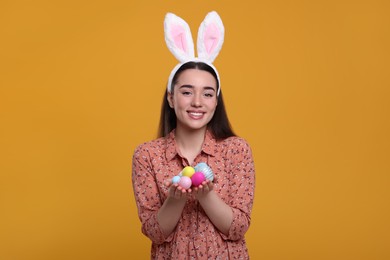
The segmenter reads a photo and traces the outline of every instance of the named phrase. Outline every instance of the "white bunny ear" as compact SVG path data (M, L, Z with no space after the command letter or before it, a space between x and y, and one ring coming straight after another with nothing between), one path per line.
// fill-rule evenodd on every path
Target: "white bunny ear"
M194 52L194 44L189 26L183 19L171 13L167 13L165 17L164 26L165 40L168 47L171 52L180 62L184 62L194 58L195 57Z
M219 53L222 47L224 39L224 27L221 19L217 12L213 11L208 13L201 25L200 25L198 33L197 46L198 57L211 63L213 62Z

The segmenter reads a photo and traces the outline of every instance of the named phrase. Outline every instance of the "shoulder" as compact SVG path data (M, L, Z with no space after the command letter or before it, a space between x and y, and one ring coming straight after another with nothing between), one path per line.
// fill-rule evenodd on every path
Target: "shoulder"
M166 139L165 137L161 137L153 140L142 143L137 146L134 151L134 155L133 155L135 158L148 155L150 156L151 152L156 153L160 153L164 151L166 146Z
M238 136L232 136L220 141L219 143L222 147L226 147L230 149L251 149L249 144L246 139L243 138Z
M251 148L247 140L241 137L236 136L232 136L220 141L219 143L221 156L227 160L230 161L231 164L235 165L239 162L244 162L253 161L252 149Z
M246 139L236 136L232 136L217 142L217 146L220 148L218 150L228 158L229 158L242 155L251 155L252 151L250 146Z

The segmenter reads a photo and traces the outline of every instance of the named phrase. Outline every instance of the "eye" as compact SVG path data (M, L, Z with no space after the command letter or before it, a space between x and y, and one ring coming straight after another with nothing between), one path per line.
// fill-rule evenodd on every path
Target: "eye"
M214 96L214 93L209 92L205 92L207 93L204 93L204 96L208 98L210 98Z
M181 91L182 95L187 96L189 96L193 93L190 91L182 91L182 93Z

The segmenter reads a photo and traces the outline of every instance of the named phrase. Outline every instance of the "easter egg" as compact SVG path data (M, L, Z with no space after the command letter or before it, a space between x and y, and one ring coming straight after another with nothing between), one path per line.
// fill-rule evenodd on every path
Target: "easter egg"
M196 173L197 172L202 172L207 180L213 181L214 177L213 171L211 169L206 163L200 163L195 166Z
M194 168L190 166L188 166L184 167L184 168L181 173L182 173L182 177L183 176L191 177L195 172L195 169Z
M180 176L174 176L172 179L172 183L175 184L175 183L179 183L179 182L181 178Z
M191 187L192 183L191 179L189 178L191 177L186 176L182 176L180 179L179 183L178 183L181 187L185 189L189 189Z
M202 182L206 180L204 174L201 172L196 172L192 175L191 179L192 183L193 186L198 187Z

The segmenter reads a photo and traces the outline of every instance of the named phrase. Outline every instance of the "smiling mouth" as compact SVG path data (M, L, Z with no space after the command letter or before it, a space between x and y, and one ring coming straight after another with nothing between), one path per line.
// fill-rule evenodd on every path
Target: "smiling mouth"
M202 116L203 118L204 113L202 112L188 112L190 116L191 117L197 119L201 118Z

